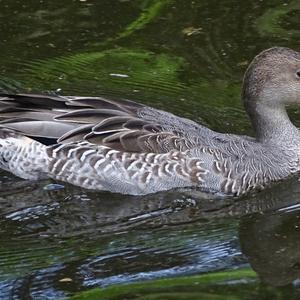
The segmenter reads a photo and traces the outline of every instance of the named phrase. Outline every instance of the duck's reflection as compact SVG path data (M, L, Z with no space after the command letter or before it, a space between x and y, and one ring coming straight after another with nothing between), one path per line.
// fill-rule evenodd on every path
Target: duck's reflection
M294 211L296 212L285 214L261 215L252 216L243 218L240 224L240 242L242 251L247 257L252 268L256 271L263 281L273 286L284 286L300 278L300 215L299 211Z
M183 266L194 272L205 272L216 269L232 268L244 264L247 260L241 256L238 244L238 234L242 252L263 281L274 286L287 285L300 277L300 214L297 210L300 197L300 185L295 177L289 181L243 199L206 199L196 191L175 191L138 197L107 193L97 193L66 186L64 190L48 191L43 188L48 182L29 183L24 181L8 180L0 185L0 237L4 253L2 257L4 266L12 261L5 256L8 250L15 259L15 266L8 266L24 272L30 268L44 269L45 257L52 257L45 265L51 266L56 261L61 261L60 267L54 270L47 268L47 276L32 276L30 285L46 285L52 287L59 282L62 275L75 276L78 284L84 285L84 279L97 284L105 282L110 278L134 276L140 272L149 272L174 269L176 273ZM35 258L35 263L30 259L34 252ZM20 257L23 263L18 263Z

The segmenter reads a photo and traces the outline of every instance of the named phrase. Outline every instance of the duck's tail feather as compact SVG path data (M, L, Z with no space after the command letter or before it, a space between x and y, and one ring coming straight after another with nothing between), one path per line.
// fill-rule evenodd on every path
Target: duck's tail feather
M4 170L8 171L19 177L26 179L35 180L45 178L48 176L48 158L46 152L46 146L15 131L5 128L0 128L0 168Z

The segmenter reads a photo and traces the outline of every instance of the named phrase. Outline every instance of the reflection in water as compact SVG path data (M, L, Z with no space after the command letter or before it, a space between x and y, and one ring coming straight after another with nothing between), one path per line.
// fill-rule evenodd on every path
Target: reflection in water
M300 280L300 243L299 239L300 221L300 214L297 210L296 212L285 214L265 215L247 218L243 220L240 226L240 241L243 252L249 260L251 267L256 271L263 281L273 286L284 286L291 283L296 280Z
M146 198L122 196L104 193L86 193L81 190L68 190L52 192L45 192L42 182L27 188L28 192L21 191L8 194L6 186L1 196L0 238L2 242L0 246L1 285L0 296L7 296L10 288L16 296L25 292L35 297L41 293L51 293L54 299L64 291L72 291L96 285L105 285L136 280L222 269L227 266L244 264L245 260L240 257L238 247L234 220L220 224L202 221L197 225L189 224L198 218L196 201L174 192L154 195ZM64 284L59 281L65 277L72 278L72 284ZM23 200L15 202L16 197ZM226 223L226 230L222 227Z
M67 293L95 286L101 286L144 279L198 273L244 266L247 262L244 254L248 257L250 264L265 282L275 286L288 284L299 276L298 266L299 250L296 236L299 224L299 214L296 210L300 189L297 179L291 179L287 184L289 188L289 195L295 196L281 200L286 190L281 183L269 190L238 201L231 199L221 199L217 202L209 199L199 198L196 191L176 191L151 195L145 197L123 196L116 194L89 192L68 186L63 190L49 191L42 188L50 182L29 183L19 180L12 191L7 188L10 184L11 178L3 180L0 195L0 241L0 297L6 297L10 293L17 297L25 293L34 297L40 297L48 293L53 299ZM65 278L72 278L68 284L60 280ZM242 254L239 247L238 232L242 248ZM25 182L27 191L23 192Z

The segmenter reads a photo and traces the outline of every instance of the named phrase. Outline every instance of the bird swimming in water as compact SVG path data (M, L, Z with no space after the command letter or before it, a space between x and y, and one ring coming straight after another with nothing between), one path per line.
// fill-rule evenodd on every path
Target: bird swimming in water
M0 95L0 168L26 179L34 180L49 178L66 182L88 189L101 190L136 195L142 195L177 188L197 188L202 191L227 195L239 196L253 189L265 187L269 183L280 180L300 170L300 133L290 120L286 111L286 105L300 103L300 53L284 47L273 47L262 52L253 59L245 74L242 91L242 100L255 132L255 137L219 133L192 121L169 113L127 100L115 100L98 97L84 97L20 94L15 95L5 94Z

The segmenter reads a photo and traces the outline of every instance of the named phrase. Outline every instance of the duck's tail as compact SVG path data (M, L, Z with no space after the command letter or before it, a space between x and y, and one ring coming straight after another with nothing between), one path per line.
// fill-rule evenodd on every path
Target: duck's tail
M0 128L0 168L10 172L19 177L26 179L35 180L39 179L46 178L48 174L48 158L46 152L46 146L15 131L5 128Z

